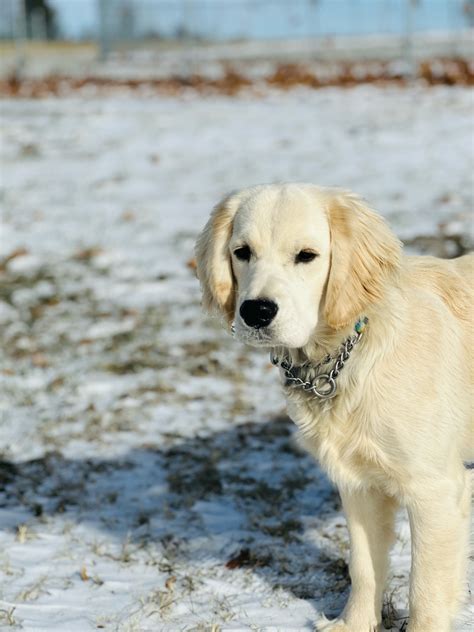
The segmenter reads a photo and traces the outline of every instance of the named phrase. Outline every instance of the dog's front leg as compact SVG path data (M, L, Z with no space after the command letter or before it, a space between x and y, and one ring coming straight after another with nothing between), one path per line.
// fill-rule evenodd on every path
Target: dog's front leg
M410 583L410 617L408 632L450 632L452 619L463 597L468 544L470 503L470 489L468 473L463 471L457 478L446 479L435 484L431 481L425 485L423 495L412 499L408 505L412 542L412 563Z
M348 602L340 618L332 622L321 622L318 629L330 632L373 632L378 629L381 620L382 600L388 565L388 552L394 536L394 519L397 506L395 500L375 490L353 492L341 491L341 497L347 521L351 546L350 562L351 590Z

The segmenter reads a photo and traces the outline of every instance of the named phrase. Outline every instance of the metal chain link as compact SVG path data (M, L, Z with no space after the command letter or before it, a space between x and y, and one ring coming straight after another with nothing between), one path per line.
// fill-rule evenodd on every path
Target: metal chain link
M327 400L332 398L336 395L337 387L336 380L348 359L355 345L358 344L363 334L363 328L347 338L341 346L339 352L333 356L329 354L319 363L313 367L307 362L302 365L295 366L286 358L280 359L272 353L270 357L272 364L282 368L288 385L303 389L306 392L313 393L319 400ZM317 372L322 367L330 363L331 361L335 361L332 367L328 372L319 374L311 380L304 379L309 370Z

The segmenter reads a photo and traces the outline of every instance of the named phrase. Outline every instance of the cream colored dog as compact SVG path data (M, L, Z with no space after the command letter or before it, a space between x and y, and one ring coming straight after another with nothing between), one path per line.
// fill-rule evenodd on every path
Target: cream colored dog
M383 593L395 513L400 505L408 509L412 538L412 564L410 586L410 632L448 632L464 591L468 543L470 500L468 473L463 464L474 452L470 388L473 378L471 352L473 336L470 289L473 278L473 256L450 261L427 257L404 257L400 243L383 220L355 195L340 190L320 188L309 184L260 185L229 195L215 208L197 243L197 265L206 309L223 314L240 339L251 345L270 348L279 356L286 355L291 366L306 366L316 374L325 355L337 353L342 343L354 336L354 322L368 318L366 329L337 376L336 396L324 399L291 384L282 370L289 414L297 425L303 445L318 459L340 490L351 541L350 571L352 586L348 602L339 620L320 622L320 629L336 632L373 632L380 625Z

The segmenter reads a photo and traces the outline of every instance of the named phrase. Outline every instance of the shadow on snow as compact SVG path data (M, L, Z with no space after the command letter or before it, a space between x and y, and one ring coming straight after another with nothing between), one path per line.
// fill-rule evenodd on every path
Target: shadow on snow
M170 447L142 446L116 458L67 459L55 452L38 459L16 463L0 461L0 508L27 511L31 516L31 525L59 515L70 523L86 525L128 544L130 551L144 549L154 556L161 571L171 569L176 562L211 566L218 573L231 572L237 568L249 568L274 588L283 588L299 598L314 600L318 609L336 613L342 606L349 583L347 569L342 552L346 538L342 520L338 496L315 462L295 445L291 423L285 416L262 423L245 423L206 437L184 439Z

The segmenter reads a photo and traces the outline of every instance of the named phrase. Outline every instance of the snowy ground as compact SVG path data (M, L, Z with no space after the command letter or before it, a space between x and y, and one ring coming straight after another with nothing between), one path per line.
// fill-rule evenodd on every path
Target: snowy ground
M2 109L3 227L0 246L0 319L2 336L0 474L0 629L19 628L32 631L85 632L96 629L130 631L311 630L320 612L336 616L348 594L347 537L337 495L315 463L294 445L292 425L284 415L284 402L266 356L239 345L200 313L198 285L188 265L194 240L212 205L228 190L255 182L292 179L349 187L369 198L405 240L424 235L432 245L440 223L459 233L468 231L472 197L472 92L459 88L383 89L367 86L353 89L299 90L256 97L159 99L136 97L3 102ZM410 540L406 520L402 514L385 614L388 628L404 629ZM458 630L469 630L466 609Z

